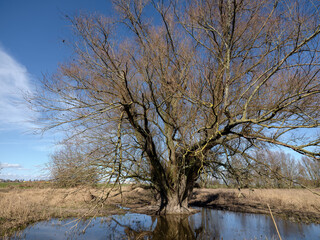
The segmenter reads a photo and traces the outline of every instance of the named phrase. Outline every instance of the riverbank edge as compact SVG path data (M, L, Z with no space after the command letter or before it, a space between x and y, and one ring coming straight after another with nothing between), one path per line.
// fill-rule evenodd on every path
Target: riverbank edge
M318 199L318 205L310 204L308 210L304 210L298 209L293 205L289 203L287 204L282 202L277 199L273 201L268 201L261 198L255 199L252 196L252 190L246 189L242 191L238 191L233 189L196 189L193 194L193 195L189 201L189 207L202 207L225 211L256 214L261 214L270 216L268 205L269 204L273 215L278 218L293 222L309 224L320 224L320 197L316 195L311 195ZM141 207L131 203L124 206L130 208L132 212L141 213L143 214L154 215L157 210L157 206L155 205ZM259 189L262 191L266 191L266 189ZM275 191L282 191L277 189ZM305 191L304 189L299 191ZM318 193L320 190L317 189ZM282 190L286 191L286 189Z
M54 206L38 205L33 211L33 216L29 218L20 219L14 216L10 219L6 219L0 216L0 225L2 225L2 229L0 229L0 238L7 239L16 232L22 230L36 222L49 220L52 218L62 219L71 218L87 218L108 216L118 214L124 214L129 211L121 207L130 208L129 212L151 215L155 215L157 208L156 202L153 197L153 193L146 189L140 188L128 189L127 194L123 194L123 198L119 199L119 194L115 194L102 204L99 201L98 197L93 201L84 200L85 204L75 205L71 207L61 206ZM224 190L216 191L205 189L196 189L190 201L190 207L203 207L236 212L260 214L270 215L266 204L260 201L248 201L248 193L244 193L236 194L236 191ZM320 224L320 212L314 211L315 212L304 211L300 211L277 206L277 204L271 202L270 205L273 215L293 222L300 222L310 224ZM91 196L94 196L94 192L89 190ZM7 220L13 224L5 224Z
M310 224L320 224L320 218L319 214L310 212L296 212L288 210L282 211L281 212L271 209L274 216L283 220L289 220L290 222ZM228 205L218 205L212 204L208 205L204 204L205 205L199 204L190 204L190 208L197 207L208 208L218 210L235 212L253 214L260 214L270 216L270 212L266 209L262 209L258 206L239 207L238 205L226 204ZM128 204L123 206L130 208L130 212L135 213L145 214L151 216L155 216L158 206L156 205L140 206L135 206L131 204ZM192 215L198 211L196 211L190 214Z

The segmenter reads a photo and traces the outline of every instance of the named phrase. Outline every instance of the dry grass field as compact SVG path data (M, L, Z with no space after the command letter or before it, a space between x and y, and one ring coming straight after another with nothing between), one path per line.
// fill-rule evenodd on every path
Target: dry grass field
M105 196L109 189L79 188L73 188L67 189L47 187L45 188L31 188L23 189L15 187L5 188L0 188L0 236L6 236L15 231L23 228L31 223L52 218L82 217L103 216L125 212L118 205L131 207L137 211L151 214L155 207L149 207L155 205L155 200L151 191L140 187L135 188L127 186L122 188L121 194L117 191L111 192L110 197L104 202L99 201L99 196ZM235 211L270 214L266 205L269 204L274 215L285 217L295 221L312 222L320 223L320 197L306 190L298 189L256 189L255 191L243 189L240 195L238 190L228 189L196 189L190 202L194 206L203 206Z
M97 205L89 192L94 192L98 197L97 190L79 189L70 189L40 188L24 189L14 188L12 189L0 189L0 236L5 236L16 230L26 227L28 224L47 219L54 218L81 217L101 216L104 215L119 213L122 209L110 208L109 204Z

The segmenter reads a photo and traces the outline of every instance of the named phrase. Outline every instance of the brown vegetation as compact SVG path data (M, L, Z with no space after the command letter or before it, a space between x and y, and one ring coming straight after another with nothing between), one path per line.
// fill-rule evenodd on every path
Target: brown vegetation
M156 204L156 200L152 191L147 188L126 186L122 188L122 193L116 190L111 192L108 199L103 202L99 202L99 197L104 195L111 189L77 188L62 189L48 188L38 188L28 189L8 188L0 189L0 236L7 236L14 231L21 229L34 222L54 218L81 217L106 216L106 215L123 213L125 210L120 208L119 205L132 208L131 211L150 214L154 214L157 209ZM252 190L246 189L242 190L240 195L238 190L230 189L196 189L190 202L192 206L203 206L235 211L257 213L269 214L267 204L269 204L274 214L295 221L311 222L320 223L320 204L319 197L306 190L300 189L260 189ZM316 191L320 192L320 188Z

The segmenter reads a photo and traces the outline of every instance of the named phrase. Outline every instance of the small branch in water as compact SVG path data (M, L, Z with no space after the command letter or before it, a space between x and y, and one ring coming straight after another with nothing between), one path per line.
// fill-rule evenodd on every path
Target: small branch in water
M273 221L275 227L280 240L282 240L281 236L279 232L275 221L270 207L268 203L267 204L268 208Z

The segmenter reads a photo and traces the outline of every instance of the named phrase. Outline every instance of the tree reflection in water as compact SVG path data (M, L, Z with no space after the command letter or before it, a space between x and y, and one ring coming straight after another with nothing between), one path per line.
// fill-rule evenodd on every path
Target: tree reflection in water
M175 240L191 240L202 239L203 226L201 226L195 229L193 225L192 228L188 219L189 215L169 215L165 216L152 217L152 222L151 226L153 226L156 220L156 226L152 232L152 229L148 230L136 230L132 228L121 223L115 219L111 219L118 225L125 228L124 231L128 239L134 239L136 240L141 239L164 240L162 239Z

